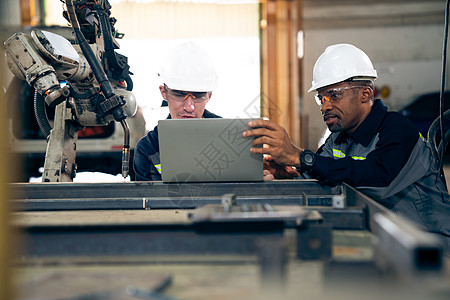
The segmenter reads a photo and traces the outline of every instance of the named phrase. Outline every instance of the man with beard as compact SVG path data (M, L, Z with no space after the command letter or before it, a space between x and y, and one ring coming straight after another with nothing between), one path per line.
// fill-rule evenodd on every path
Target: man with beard
M437 233L444 243L444 247L448 252L450 248L450 197L440 174L439 164L433 155L429 144L408 119L397 112L390 112L380 99L374 99L373 81L377 79L377 73L367 55L355 46L347 44L337 44L328 47L318 59L314 67L312 86L309 91L317 91L315 97L323 115L323 119L331 133L325 143L316 153L297 147L293 144L284 128L270 121L259 120L249 123L254 129L244 132L243 136L258 136L252 145L266 144L261 148L251 148L252 153L264 153L275 179L284 173L284 169L294 167L302 173L328 184L346 183L354 187L395 212L425 227L428 231Z

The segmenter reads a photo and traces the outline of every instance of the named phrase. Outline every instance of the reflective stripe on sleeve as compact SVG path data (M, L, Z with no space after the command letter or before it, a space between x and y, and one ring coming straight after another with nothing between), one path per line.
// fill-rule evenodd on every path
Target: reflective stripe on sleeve
M345 158L346 156L343 152L337 149L333 149L333 156L336 158ZM352 156L351 158L354 160L365 160L366 158L367 157L357 156Z
M350 157L355 160L365 160L366 158L365 157L355 156Z
M153 166L155 166L155 167L159 173L160 175L161 173L161 164L157 164Z
M423 142L424 141L425 143L425 139L421 133L419 131L419 134Z
M341 151L337 149L333 149L333 156L339 158L344 158L346 155Z

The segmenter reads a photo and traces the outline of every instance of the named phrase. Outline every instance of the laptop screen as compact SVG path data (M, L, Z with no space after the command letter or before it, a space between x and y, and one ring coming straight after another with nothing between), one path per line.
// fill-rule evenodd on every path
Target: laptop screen
M254 119L229 119L216 118L212 119L170 119L158 121L158 127L162 182L218 182L259 181L263 181L263 155L250 152L254 137L244 138L242 132L249 129L248 122Z

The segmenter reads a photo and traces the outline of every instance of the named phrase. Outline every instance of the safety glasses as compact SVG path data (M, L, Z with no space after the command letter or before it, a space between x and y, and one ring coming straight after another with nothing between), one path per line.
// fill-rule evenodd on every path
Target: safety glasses
M166 91L171 97L173 99L178 102L183 102L186 100L190 97L191 97L194 103L201 103L209 99L209 92L190 92L175 90L173 90L169 88L165 85L164 87Z
M317 93L315 96L315 100L318 105L321 106L324 104L324 101L327 101L332 104L340 100L342 97L344 91L350 89L358 88L362 88L365 86L346 86L348 87L337 88L331 89L321 94Z

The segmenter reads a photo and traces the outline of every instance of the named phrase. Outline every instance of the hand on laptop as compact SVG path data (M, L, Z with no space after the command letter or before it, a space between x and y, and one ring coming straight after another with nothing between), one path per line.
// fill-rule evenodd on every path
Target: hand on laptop
M280 165L300 167L300 154L302 150L294 145L285 129L281 126L268 120L256 120L249 122L249 126L253 128L253 129L242 132L244 137L249 137L254 136L256 137L253 142L253 147L249 150L253 153L258 153L267 155L266 159L273 161ZM264 145L260 148L254 148L259 145Z
M271 181L275 179L273 174L268 170L263 170L263 177L264 181Z
M264 159L264 165L263 163L264 171L264 180L268 180L279 179L290 179L301 176L300 175L300 174L297 170L290 166L282 166L278 164L273 161L269 161ZM272 178L270 179L269 172L272 176Z

